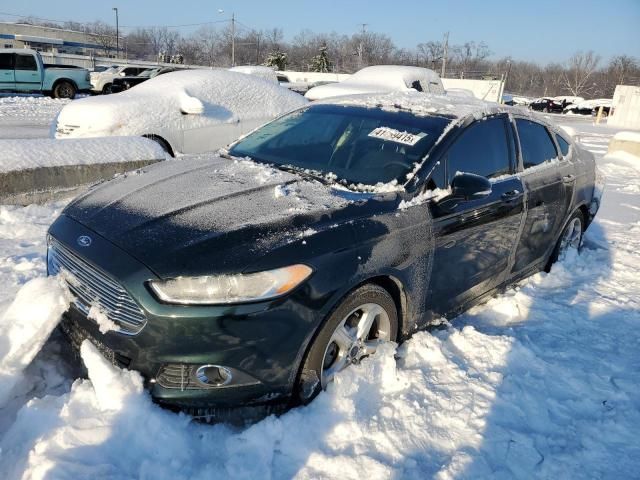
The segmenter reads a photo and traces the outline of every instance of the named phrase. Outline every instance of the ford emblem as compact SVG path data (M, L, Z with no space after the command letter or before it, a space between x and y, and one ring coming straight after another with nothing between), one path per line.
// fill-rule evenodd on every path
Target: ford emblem
M84 235L77 237L77 242L79 246L84 247L88 247L91 245L92 241L91 237Z

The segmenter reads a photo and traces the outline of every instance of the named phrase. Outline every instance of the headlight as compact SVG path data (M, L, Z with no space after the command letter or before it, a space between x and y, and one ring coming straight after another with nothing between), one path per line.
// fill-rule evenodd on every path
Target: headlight
M231 304L272 299L290 292L310 276L312 269L305 265L298 264L273 270L248 274L193 277L179 277L169 280L149 282L150 287L159 300L168 303L176 304L197 305Z

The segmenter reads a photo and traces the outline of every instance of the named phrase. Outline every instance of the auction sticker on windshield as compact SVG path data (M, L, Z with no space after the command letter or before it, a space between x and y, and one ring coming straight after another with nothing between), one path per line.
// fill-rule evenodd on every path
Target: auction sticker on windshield
M378 138L382 140L392 141L394 142L412 146L416 144L421 139L427 134L421 131L419 134L414 134L404 131L404 132L388 127L378 127L368 134L369 137Z

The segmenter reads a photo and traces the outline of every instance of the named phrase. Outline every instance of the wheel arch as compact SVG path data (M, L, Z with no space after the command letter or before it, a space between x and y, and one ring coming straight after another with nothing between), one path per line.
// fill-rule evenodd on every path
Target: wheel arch
M67 82L69 83L75 88L76 92L79 90L77 83L72 79L68 78L57 78L52 85L51 90L52 93L58 85L63 82Z
M160 144L167 152L171 157L175 157L175 152L170 142L160 135L154 134L143 134L142 137L147 138L156 142Z

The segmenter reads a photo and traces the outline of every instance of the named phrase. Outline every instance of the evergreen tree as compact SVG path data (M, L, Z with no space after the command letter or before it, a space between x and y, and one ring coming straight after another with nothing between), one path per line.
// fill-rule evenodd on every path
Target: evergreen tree
M286 52L276 51L272 52L268 55L264 65L277 68L276 69L281 71L286 69L287 62L288 62L287 56Z
M319 72L328 73L332 65L328 57L327 49L328 50L326 45L320 46L320 53L311 59L311 71L315 72Z

